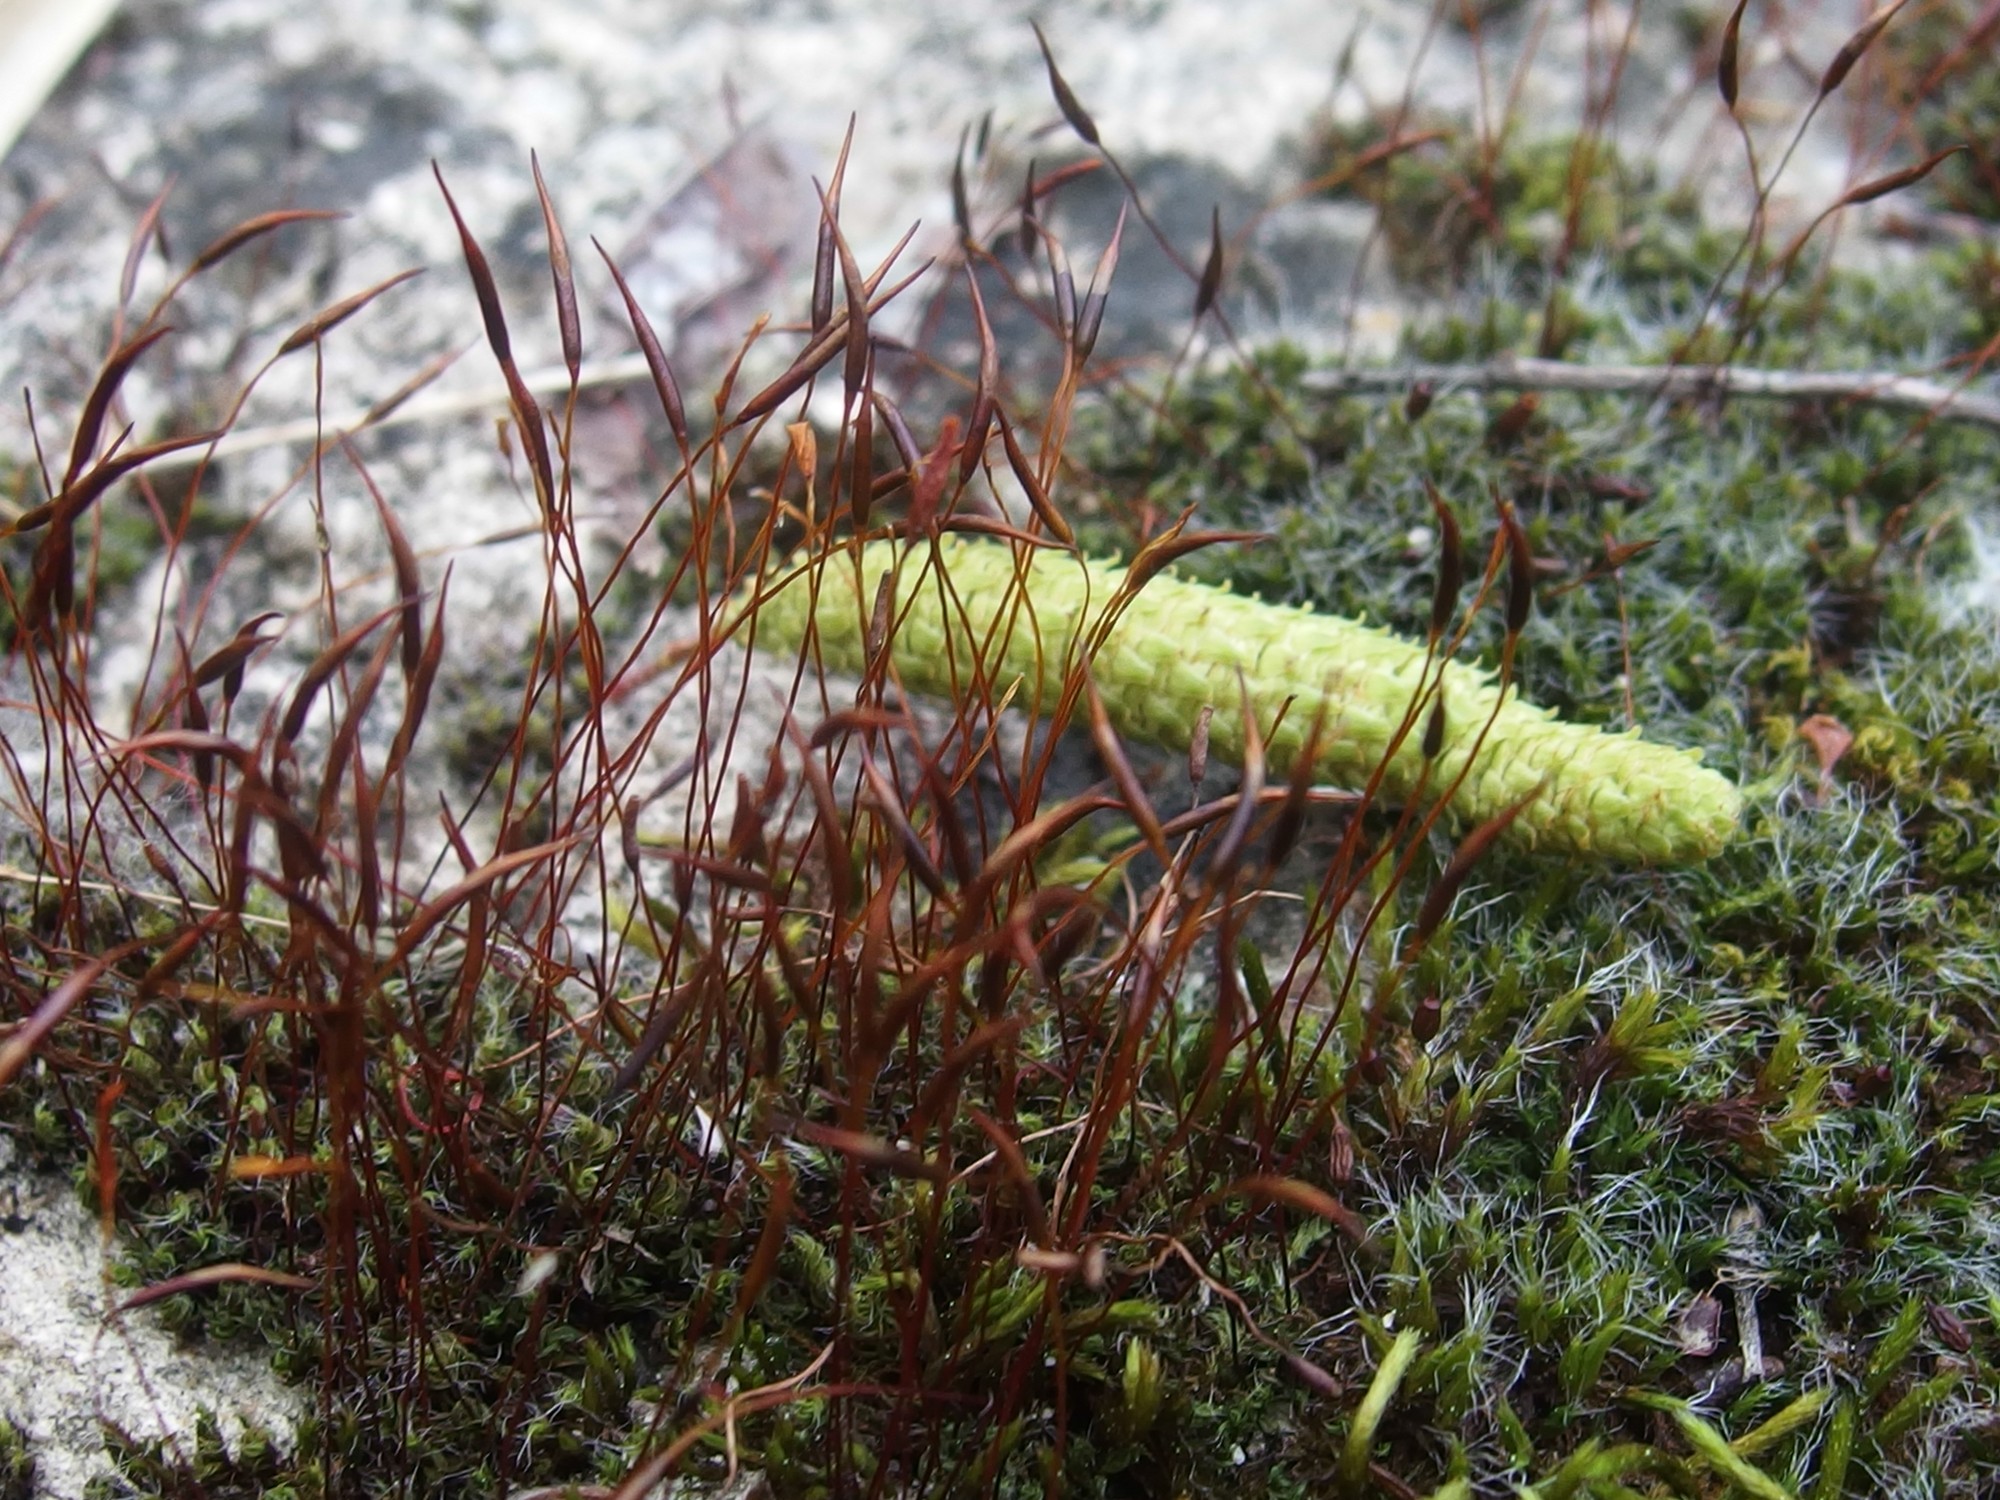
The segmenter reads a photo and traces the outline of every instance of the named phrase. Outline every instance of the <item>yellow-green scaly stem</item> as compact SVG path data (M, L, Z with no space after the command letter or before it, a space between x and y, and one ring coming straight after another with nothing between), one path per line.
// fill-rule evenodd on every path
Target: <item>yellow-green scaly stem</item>
M1322 718L1314 775L1359 789L1380 764L1426 678L1426 650L1380 629L1161 575L1126 602L1088 665L1119 734L1172 749L1186 748L1201 706L1212 705L1211 751L1241 763L1240 673L1276 776L1292 768ZM1442 670L1447 729L1427 778L1420 753L1429 700L1385 767L1380 790L1392 801L1457 784L1447 812L1462 825L1482 822L1541 788L1509 830L1513 842L1543 850L1650 864L1686 863L1712 856L1735 832L1742 799L1731 781L1699 764L1700 754L1566 722L1499 689L1490 672L1452 661ZM1003 543L953 536L938 544L944 588L927 547L880 541L830 557L819 570L815 605L810 574L800 573L757 608L759 644L796 649L812 615L824 661L839 670L862 670L866 627L882 576L901 565L892 615L891 660L907 689L945 696L967 689L981 660L994 698L1020 679L1019 705L1037 713L1054 709L1079 644L1091 639L1127 578L1122 568L1053 549L1017 550Z

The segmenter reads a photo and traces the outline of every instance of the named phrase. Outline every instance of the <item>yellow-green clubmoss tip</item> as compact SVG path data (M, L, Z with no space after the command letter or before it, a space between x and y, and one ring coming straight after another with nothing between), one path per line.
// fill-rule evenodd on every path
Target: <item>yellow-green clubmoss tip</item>
M1184 750L1202 706L1212 705L1211 753L1239 761L1244 747L1239 703L1246 688L1274 775L1285 775L1321 722L1314 772L1324 780L1359 788L1383 761L1382 791L1393 800L1456 784L1447 812L1460 825L1478 824L1535 792L1509 831L1511 842L1541 850L1658 865L1704 860L1727 844L1740 820L1741 796L1733 782L1700 764L1700 753L1566 722L1499 689L1489 672L1453 661L1442 669L1446 724L1439 752L1425 775L1421 722L1389 750L1426 675L1426 649L1378 628L1163 575L1126 601L1088 664L1112 722L1122 736ZM1127 578L1122 568L1064 552L954 536L940 541L934 570L928 546L882 541L835 554L796 575L757 606L758 644L796 650L811 618L824 662L838 670L861 671L867 622L882 578L900 565L890 640L894 670L910 690L949 697L972 682L978 662L995 695L1021 680L1020 704L1034 712L1054 705L1082 641L1094 636Z

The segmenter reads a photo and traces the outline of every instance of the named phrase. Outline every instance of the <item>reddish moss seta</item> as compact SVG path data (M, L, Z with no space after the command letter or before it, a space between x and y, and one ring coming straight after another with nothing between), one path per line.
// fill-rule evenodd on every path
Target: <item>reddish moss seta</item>
M1428 667L1424 648L1377 628L1295 607L1274 605L1163 574L1123 601L1124 569L1051 548L1020 550L992 541L947 536L936 551L885 541L834 554L817 568L817 601L803 571L757 606L759 644L793 649L805 638L809 611L824 661L841 670L862 668L867 617L884 574L899 568L890 650L897 676L912 690L951 697L983 676L995 698L1018 678L1021 705L1037 713L1053 709L1084 644L1096 637L1110 605L1120 609L1088 664L1111 720L1122 736L1184 750L1202 705L1216 706L1209 738L1214 755L1240 761L1243 748L1239 677L1257 717L1272 773L1282 775L1305 753L1318 721L1314 773L1326 781L1359 788L1382 766L1381 790L1392 800L1456 785L1446 812L1457 824L1478 824L1534 793L1508 834L1516 845L1646 864L1681 864L1712 856L1731 838L1740 816L1741 795L1731 781L1700 764L1700 753L1568 723L1500 688L1485 670L1456 662ZM1430 697L1442 677L1446 721L1427 777L1424 771ZM1404 729L1413 698L1426 691L1424 710Z

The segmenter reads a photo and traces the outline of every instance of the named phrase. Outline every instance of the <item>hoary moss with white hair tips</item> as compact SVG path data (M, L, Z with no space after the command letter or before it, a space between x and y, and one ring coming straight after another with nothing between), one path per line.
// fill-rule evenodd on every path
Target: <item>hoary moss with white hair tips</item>
M1426 649L1381 629L1295 607L1275 605L1161 574L1126 601L1089 665L1111 721L1122 736L1184 750L1204 704L1212 707L1211 752L1241 764L1243 689L1257 717L1272 775L1287 774L1322 721L1313 775L1323 781L1360 789L1383 759L1426 675ZM1484 669L1451 661L1442 670L1447 723L1427 778L1421 752L1431 699L1388 760L1380 786L1390 801L1457 785L1447 812L1460 826L1483 822L1535 792L1508 832L1511 842L1541 850L1663 866L1702 860L1723 848L1737 827L1742 797L1733 782L1700 764L1700 753L1570 723L1501 689ZM1054 707L1078 641L1089 639L1127 580L1125 569L1050 547L1025 550L989 540L947 535L936 554L950 585L943 590L927 545L880 541L831 557L776 589L757 609L758 644L796 649L812 615L823 660L836 670L861 671L868 623L883 576L899 567L890 647L896 672L907 689L946 697L972 678L976 642L996 697L1019 678L1018 704L1033 711Z

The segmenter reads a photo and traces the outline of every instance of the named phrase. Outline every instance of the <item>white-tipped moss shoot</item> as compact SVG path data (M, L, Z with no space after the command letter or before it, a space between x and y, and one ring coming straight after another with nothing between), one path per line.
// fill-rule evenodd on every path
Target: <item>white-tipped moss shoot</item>
M1480 823L1534 794L1509 831L1511 841L1539 849L1650 864L1690 863L1716 853L1737 828L1741 796L1730 780L1699 764L1701 754L1565 722L1499 688L1490 672L1453 661L1439 671L1423 646L1350 620L1239 596L1162 574L1125 599L1126 570L1052 548L1017 550L1002 542L949 536L938 545L939 575L928 544L871 543L798 573L757 607L756 638L764 647L797 648L812 617L823 661L836 669L861 671L883 577L899 569L889 621L891 660L904 686L945 697L970 685L978 662L995 699L1020 680L1017 703L1033 712L1053 709L1080 647L1099 636L1108 606L1120 608L1088 663L1112 722L1124 737L1184 749L1203 705L1215 706L1209 741L1216 756L1240 759L1244 746L1239 704L1246 689L1274 774L1284 774L1306 750L1320 722L1314 775L1350 787L1363 787L1384 759L1381 792L1392 801L1455 786L1447 812L1460 825ZM1441 738L1421 714L1404 730L1416 692L1441 680L1446 710ZM1426 740L1437 750L1426 775Z

